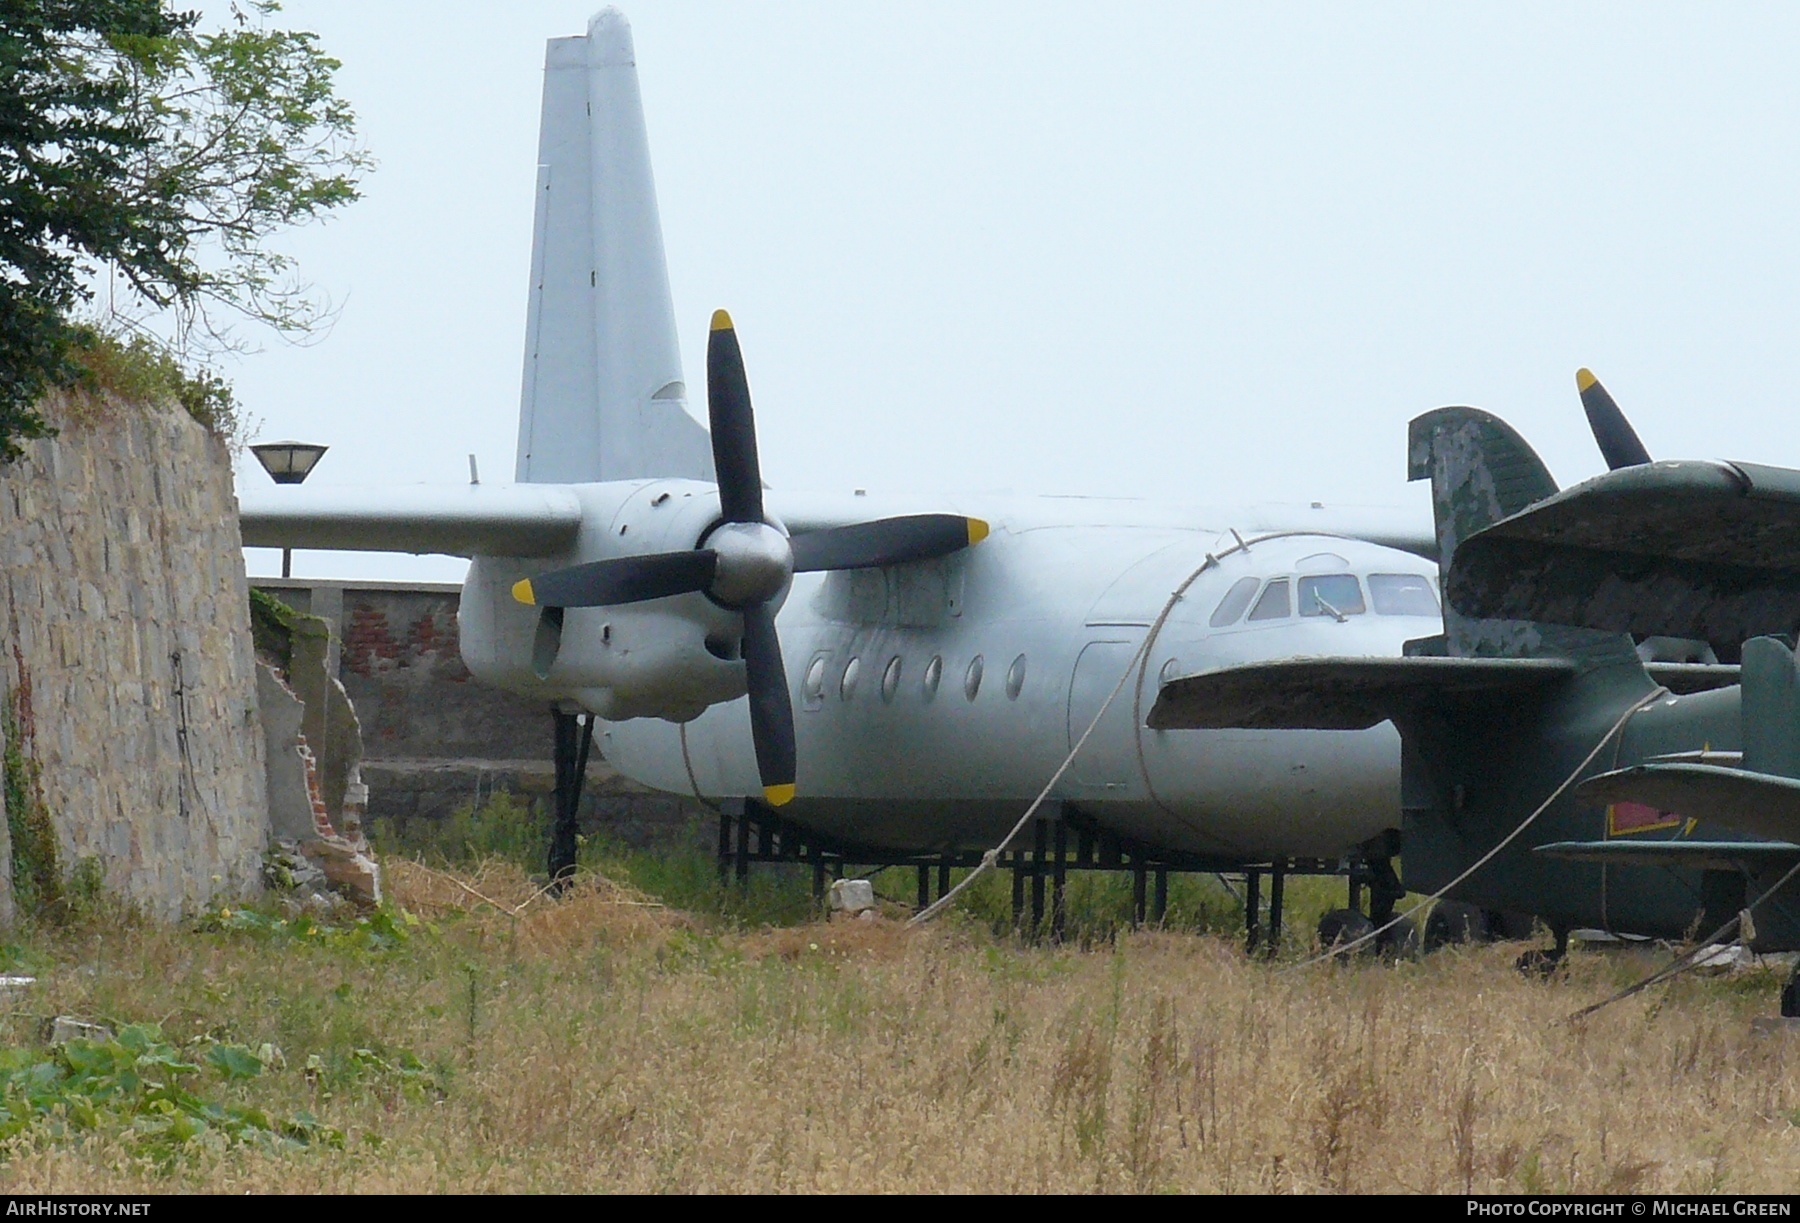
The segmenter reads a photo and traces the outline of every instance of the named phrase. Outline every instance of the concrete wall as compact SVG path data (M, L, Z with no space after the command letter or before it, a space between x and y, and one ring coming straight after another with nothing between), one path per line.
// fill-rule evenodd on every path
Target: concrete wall
M59 399L46 408L61 436L26 444L26 457L0 471L0 698L15 712L21 748L40 768L42 794L65 874L82 858L99 858L107 886L155 914L170 916L195 908L216 894L235 896L258 889L267 833L263 748L230 458L224 446L178 408L112 404L74 416Z
M362 777L370 789L368 816L402 825L438 819L504 791L526 801L547 822L551 815L553 782L551 718L547 707L473 680L461 661L457 627L460 587L454 584L255 578L252 583L298 610L322 617L334 626L335 654L330 660L355 706L362 732ZM625 779L594 752L582 803L582 826L645 847L684 836L691 821L717 818L691 801L652 791Z

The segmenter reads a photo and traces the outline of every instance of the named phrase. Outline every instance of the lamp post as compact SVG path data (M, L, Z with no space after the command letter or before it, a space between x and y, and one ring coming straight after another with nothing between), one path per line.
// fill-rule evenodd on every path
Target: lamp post
M322 445L289 441L258 444L250 448L257 460L276 484L300 484L307 478L328 447ZM282 578L291 577L291 548L284 546L282 550Z

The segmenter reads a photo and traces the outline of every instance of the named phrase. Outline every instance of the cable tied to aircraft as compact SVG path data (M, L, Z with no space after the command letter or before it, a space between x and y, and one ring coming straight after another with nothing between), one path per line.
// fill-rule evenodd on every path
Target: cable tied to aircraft
M1709 936L1697 942L1669 964L1599 1002L1583 1008L1568 1016L1566 1022L1573 1023L1655 985L1668 980L1698 965L1704 956L1739 930L1745 918L1778 892L1800 873L1800 862L1796 862L1774 885L1766 889L1753 901ZM1746 942L1755 937L1752 933L1745 936Z
M1204 561L1174 589L1107 697L1039 794L999 844L984 853L980 863L963 879L936 901L912 917L906 925L910 928L930 921L944 911L981 876L998 864L999 859L1029 823L1060 781L1134 674L1141 678L1148 654L1171 613L1195 581L1219 563L1219 557L1209 552ZM1223 554L1249 549L1240 539L1240 543Z
M1372 931L1350 942L1336 945L1320 954L1293 966L1293 970L1303 969L1325 961L1339 958L1370 942L1434 902L1471 877L1520 836L1568 790L1635 714L1669 693L1669 689L1659 686L1626 709L1570 773L1543 801L1539 806L1500 841L1461 873L1433 893Z

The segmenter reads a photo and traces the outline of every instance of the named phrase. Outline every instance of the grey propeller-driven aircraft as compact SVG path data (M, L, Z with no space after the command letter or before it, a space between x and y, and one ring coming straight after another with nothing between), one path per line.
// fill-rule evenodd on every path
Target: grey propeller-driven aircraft
M818 835L899 852L987 848L1007 834L1117 688L1119 692L1054 792L1064 809L1131 841L1228 865L1295 857L1336 859L1398 826L1400 746L1393 728L1288 732L1148 730L1144 715L1170 676L1240 663L1309 655L1399 657L1404 642L1440 632L1431 531L1397 513L1302 507L1223 510L1080 498L807 496L763 488L748 379L735 328L724 311L714 315L707 356L708 432L688 415L629 26L609 8L579 37L551 40L547 51L516 482L509 486L263 489L242 504L247 545L448 553L471 558L460 611L461 652L474 677L541 700L557 711L558 752L575 784L597 718L602 755L626 775L666 791L757 802ZM573 863L573 806L562 797L553 872Z

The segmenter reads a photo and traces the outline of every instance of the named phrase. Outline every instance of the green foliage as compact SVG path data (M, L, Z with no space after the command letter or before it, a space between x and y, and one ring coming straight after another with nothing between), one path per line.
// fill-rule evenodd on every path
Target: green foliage
M196 925L198 932L244 935L276 945L308 944L340 950L384 952L401 948L409 941L412 931L423 923L411 913L401 913L384 908L341 924L323 922L305 910L289 918L244 907L220 906L204 911Z
M107 328L147 336L137 364L155 366L154 354L200 368L179 378L174 394L198 419L231 422L230 392L208 365L212 357L236 346L230 320L252 320L288 336L305 335L327 312L292 276L292 260L269 246L274 233L350 202L369 159L354 143L354 116L331 88L338 62L323 54L312 34L268 29L261 23L278 6L251 2L231 29L203 34L196 13L177 12L161 0L0 0L0 461L18 457L20 440L50 432L34 405L47 389L79 382L92 334L74 316L91 302L100 275L110 275Z
M293 635L299 613L288 604L260 589L253 587L249 591L249 604L253 644L258 654L270 659L285 673L291 664Z
M19 703L20 695L17 691L9 698L4 711L5 744L3 770L8 830L11 840L13 894L17 911L25 916L60 917L64 906L63 884L57 838L42 795L39 763L26 753Z
M206 368L190 373L167 345L145 334L109 334L92 327L78 328L73 357L81 372L81 402L89 411L77 415L97 416L101 402L96 393L130 404L176 403L214 435L234 446L241 443L244 426L232 388L218 374Z
M208 1042L199 1063L165 1040L158 1024L128 1025L107 1039L75 1039L49 1050L33 1047L0 1048L0 1138L11 1138L39 1128L56 1138L88 1131L113 1135L135 1149L165 1159L193 1150L248 1143L295 1148L313 1144L341 1145L341 1134L303 1112L279 1119L258 1108L209 1100L195 1090L209 1075L228 1082L257 1077L266 1069L265 1052L238 1045ZM269 1048L266 1058L279 1056Z

